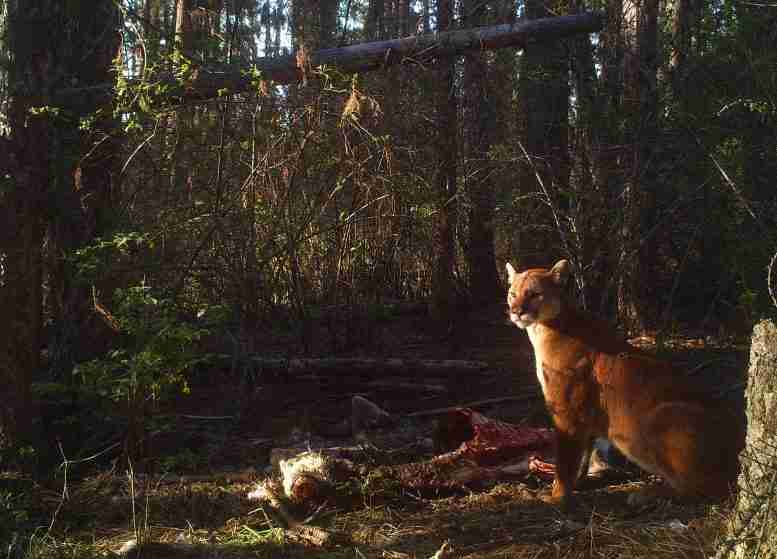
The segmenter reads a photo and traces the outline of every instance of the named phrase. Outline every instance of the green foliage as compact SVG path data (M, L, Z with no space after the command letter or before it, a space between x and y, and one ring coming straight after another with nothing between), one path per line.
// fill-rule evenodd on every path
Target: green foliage
M153 243L150 239L148 234L136 232L118 232L109 238L96 238L89 246L77 250L71 260L77 271L78 279L86 283L90 283L102 276L109 267L111 263L122 257L129 256L143 247L153 248Z
M5 444L0 447L0 464L12 465L19 468L23 471L33 471L41 465L41 450L31 445L18 446L12 447ZM0 483L0 488L3 486Z
M10 541L12 538L13 528L30 520L30 515L29 511L31 504L28 496L25 492L2 488L2 483L0 483L0 541Z
M125 347L111 351L108 356L78 365L73 373L80 377L84 384L94 386L98 393L115 401L151 398L156 399L174 392L190 392L185 373L204 360L204 356L197 353L195 344L206 331L202 328L188 324L180 319L177 306L170 300L156 294L150 286L142 285L116 291L115 297L116 311L115 315L127 342Z
M4 553L8 553L10 558L14 556L12 552L16 548L21 549L27 546L27 540L34 527L41 522L39 504L35 502L33 483L29 479L10 476L3 474L0 478L0 542Z
M177 453L160 458L159 463L162 472L193 472L197 471L203 466L206 459L203 453L195 452L188 448L178 451Z

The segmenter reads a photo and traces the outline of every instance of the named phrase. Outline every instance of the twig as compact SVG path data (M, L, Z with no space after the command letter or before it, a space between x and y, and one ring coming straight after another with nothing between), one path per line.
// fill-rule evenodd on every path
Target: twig
M574 253L572 249L572 243L568 240L565 228L562 225L561 218L554 202L550 195L538 170L533 160L522 143L518 141L518 145L525 157L527 162L531 167L533 172L542 191L545 203L550 209L559 235L564 247L567 256L571 259L578 269L580 269Z
M774 280L774 270L775 262L777 262L777 252L775 252L768 266L767 271L767 285L769 294L775 307L777 307L777 296L775 295Z
M182 414L181 417L186 419L199 420L231 420L235 417L230 415L228 416L210 416L194 415Z
M520 396L511 396L499 397L464 403L459 405L418 411L405 414L405 417L420 417L432 415L440 415L457 410L461 408L474 408L486 405L511 401L524 401L539 398L533 395L522 395Z
M756 214L751 204L744 195L717 160L712 154L708 154L708 156L712 161L725 181L729 186L749 214L762 231L766 232L767 230Z
M47 535L51 533L59 513L64 503L68 498L68 465L70 462L66 457L61 443L58 443L58 447L63 459L64 475L64 483L61 496L60 501L53 515L49 526Z
M105 449L86 458L75 460L68 460L61 443L58 443L58 447L63 460L62 464L60 466L64 471L64 483L61 496L60 501L53 515L48 528L48 534L50 534L53 529L56 520L65 501L69 499L68 486L68 478L69 466L73 464L77 464L93 460L98 457L108 452L119 445L121 443L115 443Z

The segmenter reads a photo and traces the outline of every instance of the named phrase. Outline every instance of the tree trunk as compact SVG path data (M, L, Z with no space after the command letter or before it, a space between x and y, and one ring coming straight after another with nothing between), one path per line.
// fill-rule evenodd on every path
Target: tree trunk
M720 559L724 558L774 557L777 553L777 531L773 530L777 522L777 327L772 321L761 321L753 330L746 395L747 407L746 411L748 425L746 446L741 455L742 470L739 480L739 490L735 513L729 535L731 539L720 548L716 557Z
M321 10L322 8L316 0L294 0L292 4L292 13L293 43L296 50L304 49L308 57L321 48L322 29L321 26ZM329 5L330 0L325 0L324 4ZM306 64L310 64L311 60L305 60ZM299 58L296 63L300 63Z
M490 302L502 298L495 258L494 235L494 214L496 199L495 171L489 159L489 151L495 139L497 126L495 95L499 94L493 86L486 57L482 51L466 54L464 61L463 87L464 167L464 188L467 200L467 221L468 237L465 241L470 300L475 304ZM462 1L463 21L465 27L476 27L485 23L487 14L486 4L477 0Z
M22 2L7 6L7 46L9 54L8 89L10 95L7 116L11 134L3 157L7 163L12 182L0 197L1 226L0 237L0 312L3 318L0 327L0 435L0 447L15 449L32 443L36 439L33 429L35 412L31 395L31 381L39 366L39 357L42 344L42 291L43 245L46 211L46 198L51 178L52 154L49 148L53 132L52 115L46 113L32 114L30 108L50 105L46 94L54 65L56 43L48 29L39 23L58 13L58 0L45 2ZM31 18L27 15L32 8L38 10L39 18Z
M624 214L621 227L619 264L618 311L620 321L630 332L640 332L646 328L651 318L647 303L649 296L644 278L649 276L651 267L655 261L655 242L645 236L654 221L655 192L655 163L651 161L653 146L657 139L658 104L656 83L657 71L657 24L658 0L623 0L624 72L623 110L626 121L626 129L622 166L627 170L623 195Z
M179 53L190 58L193 53L193 39L191 15L192 9L192 0L177 0L176 7L175 32L175 47Z
M326 48L334 46L337 33L338 0L321 0L319 9L320 11L320 44Z
M12 98L8 114L11 127L12 171L14 184L3 196L2 224L0 231L0 255L3 265L0 275L0 312L3 318L0 328L0 437L0 448L18 448L33 443L36 437L33 429L35 413L30 389L33 376L39 367L39 356L42 343L42 285L44 213L43 196L48 184L48 152L46 148L50 130L48 118L44 116L28 118L27 109L31 106L40 106L32 97ZM18 72L34 59L20 56L24 49L15 48L14 34L25 31L12 14L9 29L11 51L17 55L9 71L11 84L20 84L22 78ZM35 87L36 76L31 71L24 85L30 93L44 91Z
M614 320L617 314L617 283L620 252L619 231L617 222L623 215L620 198L624 180L620 159L623 141L621 129L623 92L623 0L608 0L607 20L600 36L601 75L599 81L598 95L591 106L594 111L589 140L591 144L591 171L594 190L602 201L597 222L592 226L598 229L591 240L593 257L589 260L589 250L584 249L583 260L590 269L591 282L585 297L591 310Z
M114 164L118 147L115 138L115 121L108 111L106 115L96 117L89 128L80 130L66 123L55 126L54 151L57 155L57 171L52 180L57 187L52 194L51 204L58 209L51 220L48 239L51 262L49 285L52 304L53 336L49 344L50 369L54 378L69 380L73 367L78 361L94 357L98 351L106 349L114 332L99 319L94 302L98 296L111 301L113 287L107 278L78 279L78 272L69 259L77 251L87 246L108 231L111 220ZM58 16L63 22L64 33L59 38L60 44L67 45L70 56L63 61L60 70L67 76L78 76L78 82L86 85L103 83L110 78L120 41L118 11L111 0L96 3L81 3L78 10L62 11ZM93 99L91 107L82 106L87 116L101 108L98 99Z
M574 155L571 165L569 218L574 225L572 234L578 268L575 278L579 292L581 304L585 309L612 318L608 303L608 281L611 274L612 216L618 206L616 200L617 166L614 160L615 133L617 118L604 116L616 114L615 107L619 106L618 39L620 35L620 17L616 21L610 20L606 32L600 36L599 60L602 67L601 78L597 73L593 52L594 48L589 36L578 35L570 40L573 54L572 67L575 107L575 126L570 135L570 152ZM571 13L580 13L584 8L582 1L571 0L567 3Z
M519 166L519 188L524 196L535 196L538 192L542 198L551 197L545 201L553 204L565 199L569 183L570 164L568 151L569 65L566 49L561 43L530 44L524 50L520 63L519 90L521 94L519 104L519 136L528 159ZM547 264L548 250L558 253L564 244L565 233L557 230L562 242L548 246L548 239L534 230L530 230L519 236L519 260L522 266ZM528 0L526 4L526 17L535 20L565 10L566 6L546 4L540 0ZM533 222L537 220L537 215L546 212L546 204L534 202L527 204L526 210ZM561 192L564 196L553 196Z
M191 107L184 106L179 108L170 120L172 143L170 147L170 193L172 198L176 199L187 191L186 186L186 178L189 172L189 166L183 154L186 153L185 144L189 139L193 116ZM176 55L175 62L182 67L184 59L191 59L193 55L194 38L191 18L192 0L177 0L176 6L175 29L174 51ZM171 250L168 244L165 249Z
M672 40L669 65L672 91L675 102L685 98L685 82L688 57L691 51L692 30L695 26L695 20L694 0L675 0L671 3L672 31Z
M438 76L435 97L437 139L436 140L437 166L433 180L436 200L436 213L433 234L432 248L434 255L432 278L431 314L440 329L451 328L454 315L453 310L456 296L453 273L455 264L454 232L456 227L457 211L457 99L455 89L455 60L451 58L440 58L435 69ZM438 0L437 21L439 33L447 31L451 23L453 8L451 0Z
M42 344L42 296L44 232L50 221L48 246L52 267L47 281L54 321L49 348L52 369L67 378L75 360L80 335L90 339L79 329L90 312L90 287L77 281L75 268L67 262L77 249L85 247L104 226L110 201L113 146L111 117L97 117L88 128L80 128L79 113L62 117L53 112L32 113L31 108L55 106L48 94L56 83L74 81L87 87L107 82L119 42L118 7L110 0L64 4L58 0L17 2L8 11L8 46L12 61L8 73L11 95L8 114L10 128L9 169L13 182L3 201L3 232L0 236L0 254L4 263L0 293L0 311L5 319L0 334L0 383L3 403L2 428L6 444L14 445L36 443L32 430L34 411L29 384L39 365L39 355ZM89 117L105 97L91 89L82 94L80 106L89 108Z
M385 38L383 32L384 6L384 0L369 0L366 20L365 25L365 35L368 40L375 41Z
M430 5L430 0L422 0L422 12L421 29L424 34L428 34L431 30L430 18L431 14Z

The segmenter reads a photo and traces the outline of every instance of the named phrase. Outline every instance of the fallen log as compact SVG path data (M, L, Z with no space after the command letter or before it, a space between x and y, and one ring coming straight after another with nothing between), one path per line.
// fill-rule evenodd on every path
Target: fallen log
M524 394L522 395L498 397L468 402L456 405L408 413L403 416L407 417L411 417L415 418L442 415L456 411L462 408L476 408L489 405L514 401L523 401L540 400L542 396L533 394Z
M489 369L489 364L481 361L451 360L426 360L391 358L386 359L364 358L293 358L289 359L277 358L252 357L248 360L261 371L273 374L291 375L340 373L346 375L350 374L354 375L387 374L402 376L423 377L445 375L463 375L483 372Z
M600 11L574 15L535 19L517 23L413 36L390 40L365 43L316 51L304 58L295 53L284 56L260 58L251 66L201 66L184 80L180 80L171 73L157 77L157 84L171 97L199 100L211 99L255 89L257 72L261 79L281 84L298 82L311 72L305 68L332 67L344 72L365 72L396 64L428 64L441 57L453 56L476 50L489 50L508 47L524 48L533 43L555 41L575 34L597 32L603 28L605 17ZM55 96L57 104L77 105L94 96L107 96L113 92L113 83L86 88L60 89ZM304 60L304 67L300 67L299 60Z
M324 66L332 67L344 72L364 72L402 63L427 64L438 58L452 56L475 50L489 50L507 47L524 48L532 43L554 41L574 34L601 30L604 19L600 12L575 15L536 19L518 23L429 34L320 50L312 53L306 63L313 68ZM250 79L244 70L228 69L216 71L204 68L197 72L189 89L194 93L211 97L224 90L235 92L247 90L250 86ZM299 67L297 53L291 55L261 59L254 65L264 79L284 84L302 81L306 69Z
M438 384L423 383L407 381L401 381L393 379L381 379L367 383L367 387L375 389L402 390L410 391L418 393L425 392L430 392L440 394L444 394L449 391L445 386Z

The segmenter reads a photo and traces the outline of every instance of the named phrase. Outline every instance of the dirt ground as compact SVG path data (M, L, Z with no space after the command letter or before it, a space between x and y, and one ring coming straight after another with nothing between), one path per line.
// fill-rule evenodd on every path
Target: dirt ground
M582 489L578 510L567 515L537 498L548 486L540 480L507 480L438 495L360 490L347 507L333 506L316 512L311 523L339 536L323 547L292 539L262 505L248 500L247 494L266 474L272 448L293 446L328 447L355 444L346 427L353 395L364 396L399 418L406 440L432 437L433 417L402 421L407 413L513 396L519 399L478 406L485 415L518 424L545 425L547 420L534 373L532 351L525 334L506 322L502 304L470 314L457 331L441 336L429 331L424 313L399 314L362 322L352 316L335 325L322 319L314 331L311 355L332 356L331 348L339 346L337 356L398 357L405 359L454 359L484 361L489 367L473 375L447 374L421 378L417 370L402 372L399 386L384 387L371 384L376 375L354 375L346 371L294 377L271 375L244 362L204 371L192 382L192 393L159 412L149 427L148 454L154 458L131 473L106 467L70 482L63 493L63 478L30 490L39 493L46 517L52 519L40 548L74 557L112 554L139 535L150 543L127 556L158 557L359 557L418 558L441 557L706 557L712 552L727 505L657 502L639 509L627 505L628 494L647 482L642 476ZM689 335L672 337L659 351L649 336L634 342L682 366L713 391L723 392L734 401L741 401L741 379L747 363L746 345ZM299 349L267 335L267 356L290 355ZM381 445L397 426L371 435L370 442ZM77 479L79 465L73 464L71 475ZM452 551L439 551L445 541Z

